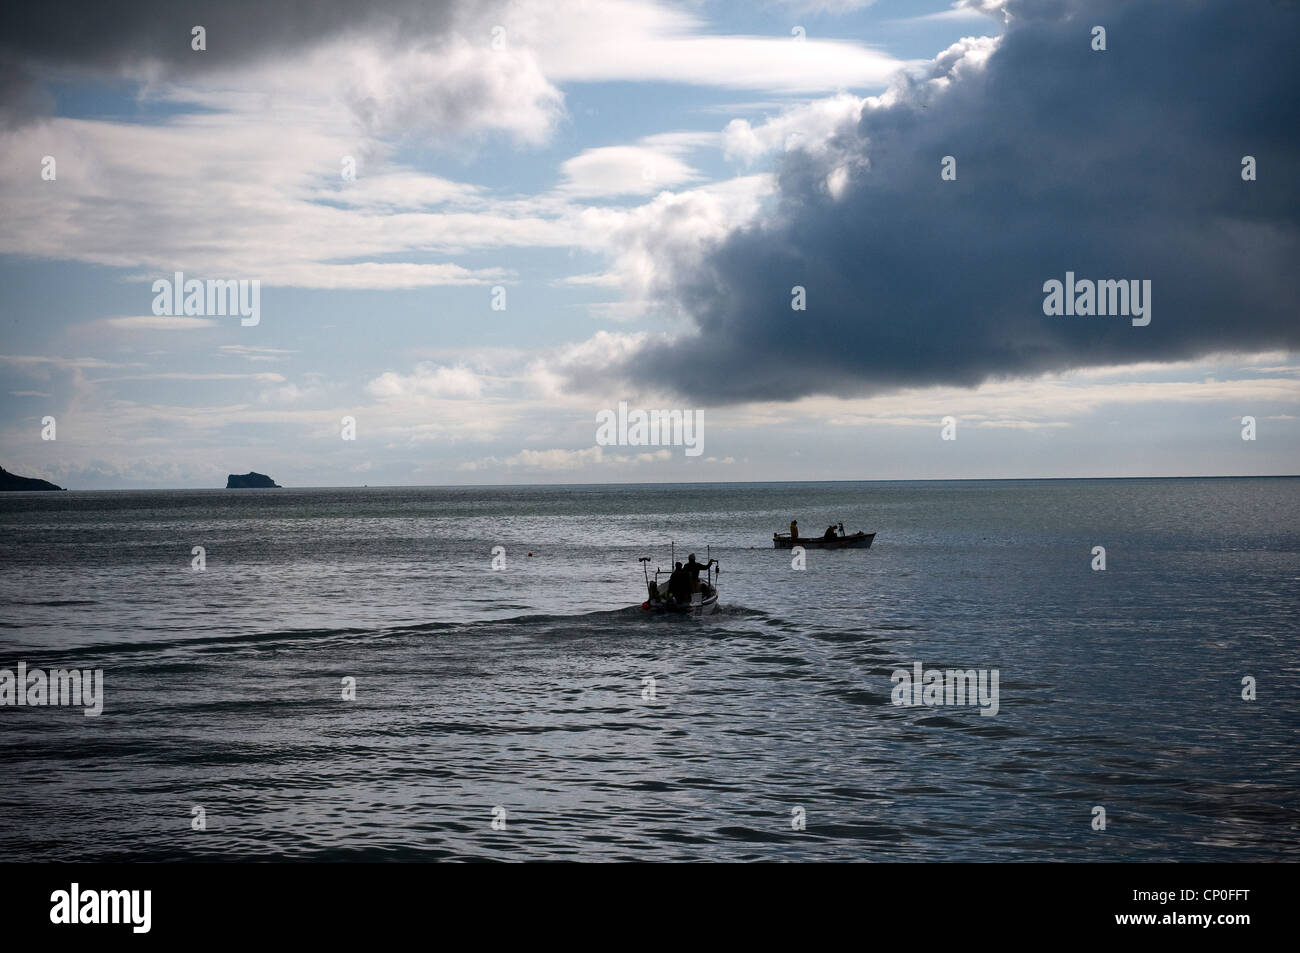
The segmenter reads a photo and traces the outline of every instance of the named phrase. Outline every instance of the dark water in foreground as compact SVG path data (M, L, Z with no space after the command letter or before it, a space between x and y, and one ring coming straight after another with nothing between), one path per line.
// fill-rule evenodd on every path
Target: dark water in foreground
M0 859L417 859L1300 860L1300 607L1300 479L1194 479L612 487L121 492L0 495L0 667L103 668L105 703L98 719L71 708L0 707ZM667 564L668 543L720 558L723 614L705 619L645 617L638 555ZM918 661L927 667L998 670L1000 708L892 706L890 672ZM871 551L810 552L803 572L769 538L795 515L807 533L835 520L880 533ZM191 572L192 546L206 547L206 572ZM1107 571L1089 569L1096 545L1106 547ZM357 700L341 700L342 677L356 678ZM1245 675L1257 679L1257 701L1241 699ZM191 830L193 807L205 809L207 831ZM1094 806L1106 808L1107 830L1092 830ZM506 547L506 569L489 568L496 545ZM494 807L505 808L506 830L492 829ZM793 809L805 811L806 831L792 829Z

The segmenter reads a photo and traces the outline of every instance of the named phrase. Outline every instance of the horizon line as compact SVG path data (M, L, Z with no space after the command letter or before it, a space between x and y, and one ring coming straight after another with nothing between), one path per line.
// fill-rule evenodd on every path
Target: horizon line
M25 490L3 491L7 493L95 492L147 492L299 489L308 490L333 489L465 489L595 487L701 486L811 484L1009 482L1136 480L1243 479L1297 479L1300 474L1199 474L1201 475L1049 477L983 477L900 479L751 480L717 481L659 481L560 483L406 484L351 484L254 487L185 486L173 487L124 487L93 489Z

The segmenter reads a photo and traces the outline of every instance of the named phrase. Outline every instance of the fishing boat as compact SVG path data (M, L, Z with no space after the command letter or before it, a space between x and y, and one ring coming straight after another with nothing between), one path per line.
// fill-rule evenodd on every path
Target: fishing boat
M641 605L641 609L648 612L690 615L708 615L717 611L718 601L717 577L720 571L717 561L707 557L705 576L700 582L699 591L691 593L688 601L675 599L668 589L668 583L672 570L656 568L653 580L648 570L649 557L640 557L638 561L642 564L648 598ZM676 564L670 559L670 567Z
M835 549L854 548L865 549L871 546L876 534L859 531L851 534L828 537L793 537L789 534L773 533L774 549L791 549L796 546L801 546L807 549Z

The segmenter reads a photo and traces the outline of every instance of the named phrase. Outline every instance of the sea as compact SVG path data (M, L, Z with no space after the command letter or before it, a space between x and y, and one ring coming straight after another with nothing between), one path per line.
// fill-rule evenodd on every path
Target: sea
M1300 478L1219 478L129 491L0 494L0 669L15 673L0 713L0 859L12 861L1280 861L1300 858ZM646 613L644 574L693 554L718 560L719 613L701 618ZM17 704L17 668L103 673L96 715L85 705ZM833 523L878 534L870 549L793 552L772 546L793 518L811 536ZM988 693L948 691L969 673Z

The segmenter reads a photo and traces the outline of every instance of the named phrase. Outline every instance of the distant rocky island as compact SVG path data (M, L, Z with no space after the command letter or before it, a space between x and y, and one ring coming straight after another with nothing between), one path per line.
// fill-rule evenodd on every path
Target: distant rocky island
M268 475L250 471L246 474L229 474L226 488L281 488Z
M22 477L11 473L0 467L0 491L61 491L65 489L42 479Z

